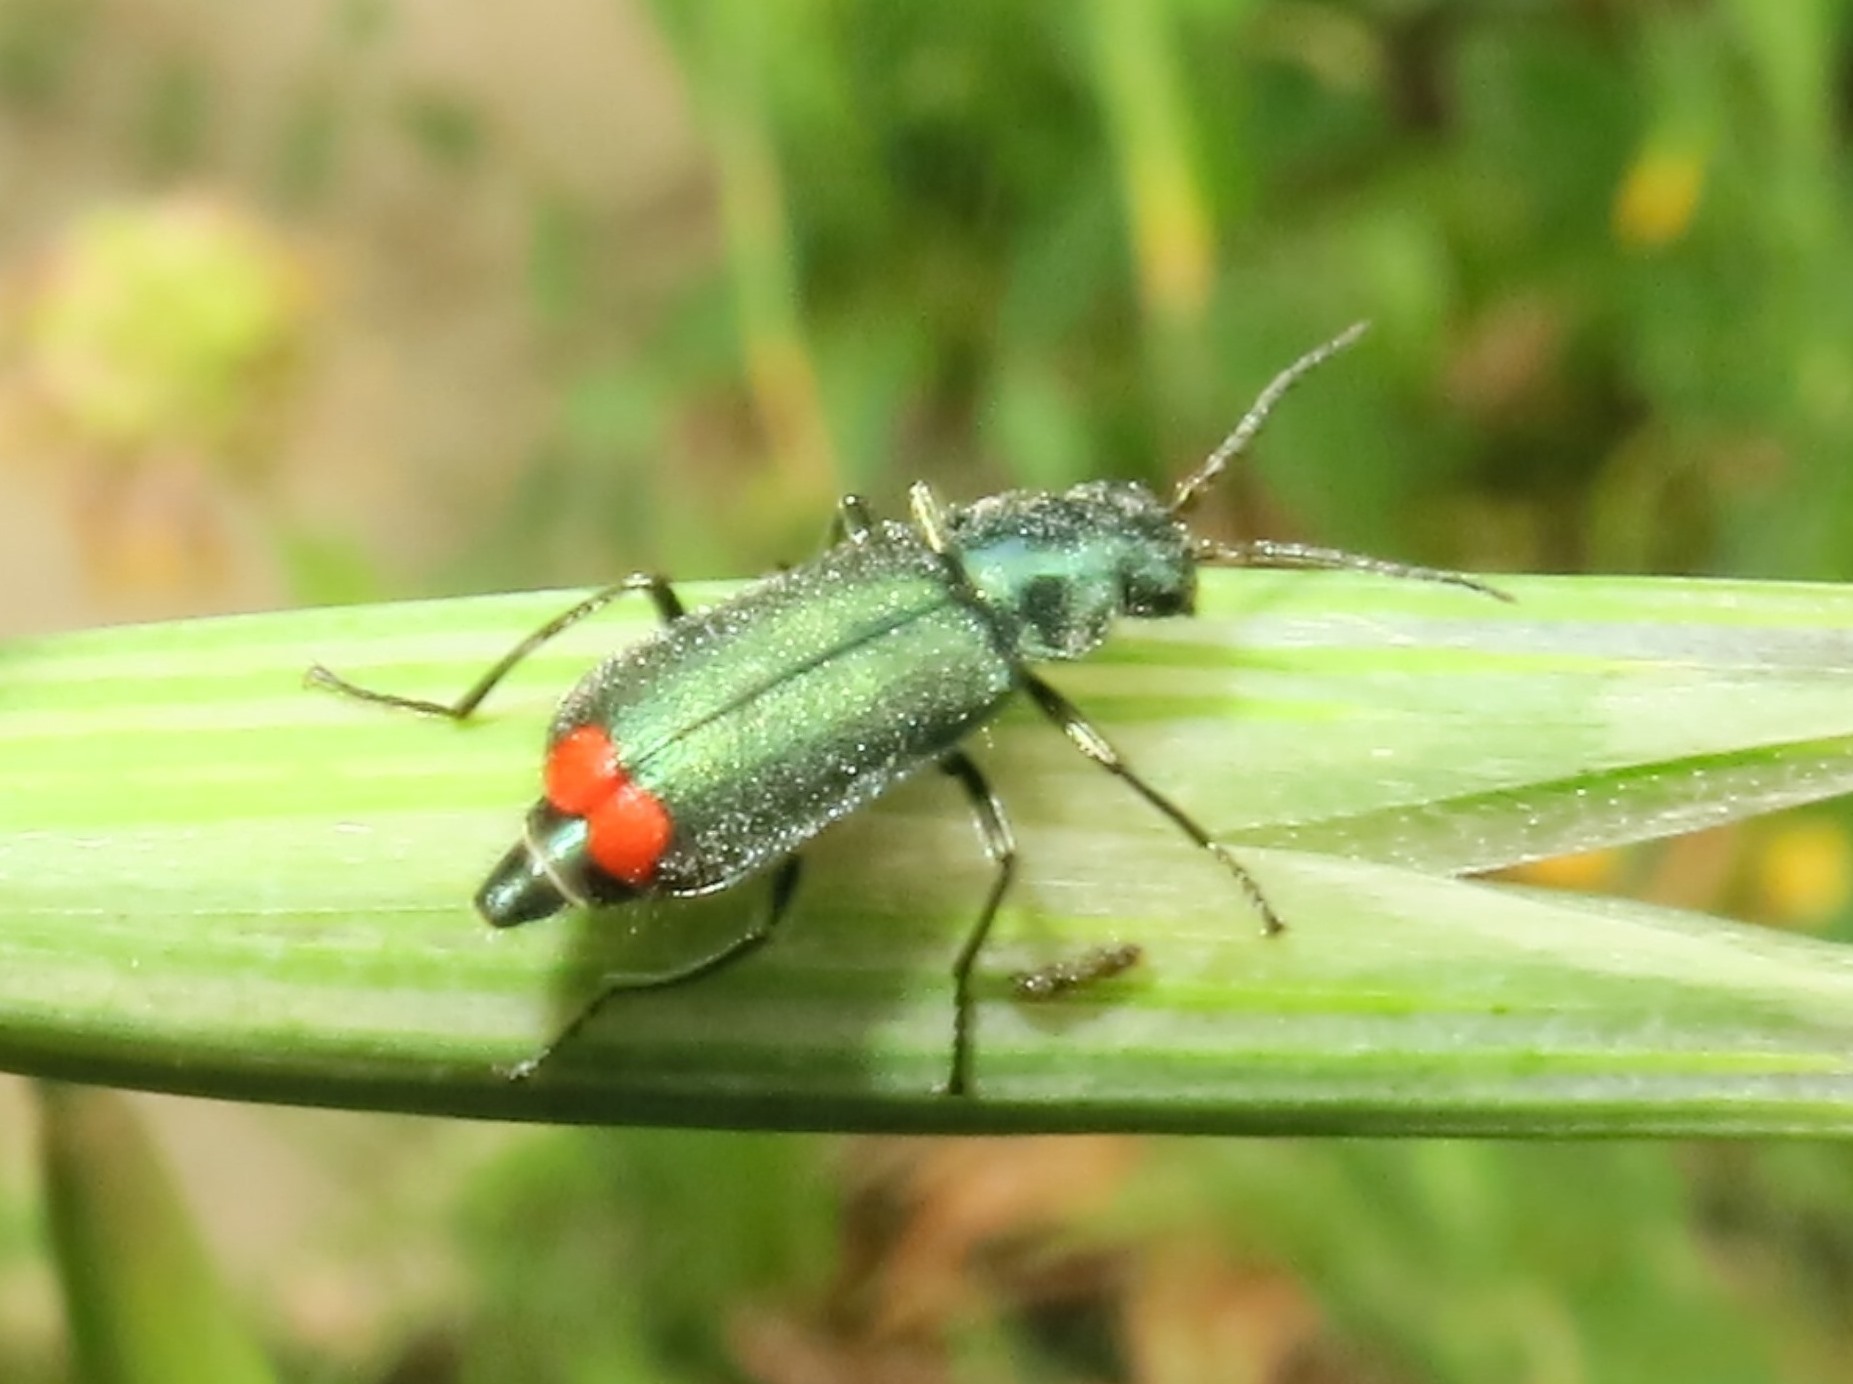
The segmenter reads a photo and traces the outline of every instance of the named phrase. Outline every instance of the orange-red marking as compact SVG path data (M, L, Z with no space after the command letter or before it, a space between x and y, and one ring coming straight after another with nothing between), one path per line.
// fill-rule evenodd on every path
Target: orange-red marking
M602 728L586 724L571 730L551 747L545 763L545 795L550 804L562 813L586 817L598 804L611 795L626 778L618 761L617 749Z
M602 728L585 724L566 733L550 748L545 767L545 791L548 802L561 812L584 818L588 824L588 855L602 871L627 884L641 887L649 882L671 839L674 827L665 805L626 775L616 747Z

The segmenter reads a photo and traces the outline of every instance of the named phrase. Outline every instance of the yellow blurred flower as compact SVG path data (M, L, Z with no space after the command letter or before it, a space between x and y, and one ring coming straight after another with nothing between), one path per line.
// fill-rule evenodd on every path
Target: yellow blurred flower
M1846 832L1838 821L1812 816L1785 823L1769 833L1755 861L1757 895L1763 916L1778 924L1805 925L1823 921L1843 909L1853 877Z
M1615 888L1620 872L1622 853L1612 848L1533 861L1501 872L1502 877L1512 881L1541 887L1584 892L1606 892Z
M43 257L0 280L0 459L44 478L68 522L80 566L98 594L137 600L138 614L208 605L231 579L235 552L259 546L240 535L290 427L289 410L310 329L313 281L304 258L281 234L232 203L195 195L109 207L76 218Z
M27 293L18 337L19 366L36 400L75 442L120 456L147 448L181 448L214 454L234 447L273 401L278 375L292 358L305 324L309 283L297 257L260 223L219 202L193 197L94 212L75 224Z
M1682 238L1694 218L1703 193L1707 160L1701 148L1683 144L1651 144L1641 152L1625 176L1615 198L1612 219L1615 235L1622 244L1645 249L1660 248Z

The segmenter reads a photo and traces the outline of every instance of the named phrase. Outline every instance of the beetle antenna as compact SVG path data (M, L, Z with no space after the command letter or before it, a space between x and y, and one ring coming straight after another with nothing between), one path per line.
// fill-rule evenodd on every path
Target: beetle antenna
M1261 539L1226 545L1206 539L1192 539L1191 558L1202 565L1301 570L1353 571L1398 579L1431 582L1463 588L1511 604L1515 598L1503 590L1467 573L1398 562L1340 550L1289 542Z
M1355 343L1369 327L1368 321L1359 321L1325 343L1304 354L1272 379L1231 432L1207 457L1200 467L1177 485L1170 508L1172 515L1181 518L1194 508L1202 496L1217 480L1230 462L1243 454L1260 431L1274 407L1305 375Z

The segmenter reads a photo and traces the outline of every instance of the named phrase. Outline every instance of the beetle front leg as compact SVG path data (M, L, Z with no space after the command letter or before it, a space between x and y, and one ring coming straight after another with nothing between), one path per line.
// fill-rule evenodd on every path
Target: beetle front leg
M1194 842L1217 859L1229 871L1261 919L1265 934L1279 934L1286 927L1249 871L1224 846L1214 840L1191 816L1139 776L1067 698L1034 673L1024 668L1019 674L1022 684L1045 715L1059 727L1082 753L1123 781L1184 832Z

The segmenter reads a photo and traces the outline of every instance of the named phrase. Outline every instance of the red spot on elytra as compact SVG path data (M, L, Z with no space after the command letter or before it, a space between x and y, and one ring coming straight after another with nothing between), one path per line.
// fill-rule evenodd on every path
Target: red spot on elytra
M649 882L672 837L673 825L665 805L626 775L616 747L602 728L585 724L566 733L550 748L545 767L545 793L548 803L561 812L584 818L588 824L588 855L602 871L627 884L641 887Z
M640 887L649 881L670 841L673 826L664 805L644 789L626 779L611 797L588 814L590 856L604 872L628 884Z
M586 816L601 802L610 796L627 779L619 763L617 749L603 729L592 724L574 728L553 744L548 753L545 768L545 795L548 802L558 810L569 815Z

